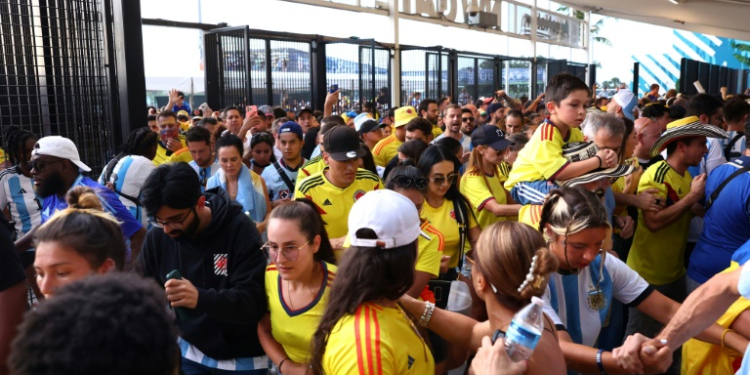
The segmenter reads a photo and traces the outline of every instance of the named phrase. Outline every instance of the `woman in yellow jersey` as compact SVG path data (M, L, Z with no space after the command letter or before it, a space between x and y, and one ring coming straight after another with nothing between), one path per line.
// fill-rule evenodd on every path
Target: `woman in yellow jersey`
M515 222L499 222L483 230L473 254L472 280L479 297L485 301L489 321L479 322L458 313L437 309L433 305L405 297L401 299L402 306L415 316L422 317L420 324L434 331L453 344L474 350L478 349L482 344L483 337L492 336L496 330L507 331L513 316L531 301L531 297L541 297L544 293L551 273L557 269L558 263L556 257L547 249L543 237L527 225ZM558 342L557 332L551 319L545 315L545 328L537 346L528 362L526 374L566 374L566 364Z
M634 128L634 123L630 120L624 117L622 120L625 126L625 132L619 156L619 164L633 165L636 168L634 172L627 176L617 178L611 185L611 188L617 204L614 211L614 215L619 216L625 225L623 228L615 228L613 235L613 248L621 259L627 259L635 228L633 219L626 219L629 215L628 208L629 206L627 197L633 199L638 186L639 181L643 171L638 164L638 159L633 157L634 151L638 143L637 134ZM637 211L634 211L633 217L637 217Z
M452 281L456 279L458 274L456 269L464 253L469 251L481 232L469 204L464 196L460 193L457 185L458 171L461 166L457 158L446 148L442 146L430 146L422 155L417 166L429 182L425 198L425 203L422 209L421 217L429 221L431 225L443 234L445 240L444 255L450 257L448 272L440 275L440 279Z
M271 261L266 270L265 285L269 311L258 325L258 336L265 352L281 373L289 375L304 374L309 370L311 339L319 323L328 299L330 288L336 274L335 257L322 220L312 203L306 200L287 202L273 210L269 219L268 232L268 243L263 247Z
M353 205L348 220L348 225L352 247L345 252L340 263L336 281L331 289L328 305L313 338L312 370L315 375L330 374L388 375L403 374L432 374L434 370L434 361L429 349L416 327L395 302L414 284L414 269L417 256L417 239L421 232L419 215L413 203L407 198L391 190L376 190L366 194Z
M521 206L515 203L503 186L502 175L499 166L508 154L511 143L505 136L502 130L493 125L483 125L475 130L472 134L472 142L473 148L467 168L467 173L461 178L460 191L469 200L480 227L485 228L498 221L504 221L508 217L517 216Z
M206 189L220 187L226 191L232 200L242 205L244 210L254 221L258 230L262 234L266 231L267 219L272 207L265 182L262 177L246 167L242 162L243 146L239 137L229 133L217 139L215 147L217 156L221 169L208 180Z

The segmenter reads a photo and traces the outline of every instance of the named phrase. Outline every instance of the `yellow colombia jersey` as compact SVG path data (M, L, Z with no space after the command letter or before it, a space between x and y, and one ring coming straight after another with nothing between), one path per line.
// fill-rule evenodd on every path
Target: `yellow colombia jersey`
M171 157L174 154L170 152L163 146L162 145L160 140L157 146L157 150L156 155L153 160L153 164L157 166L169 162ZM182 135L178 135L179 139L182 145L182 149L187 147L185 140L185 137ZM167 153L169 152L169 156ZM188 154L189 157L189 151Z
M451 257L449 268L457 267L459 259L459 243L460 239L458 226L454 210L454 202L448 199L444 199L442 205L436 208L432 207L426 202L423 206L421 217L429 221L431 225L443 235L444 241L444 251L443 255ZM471 213L467 213L469 223L468 228L473 228L477 226L477 222ZM471 248L469 240L467 235L464 251L468 252Z
M507 180L504 187L510 190L519 182L527 182L543 180L554 180L555 176L569 163L562 155L562 147L567 143L583 141L583 135L579 128L569 128L568 139L563 139L561 133L552 123L548 121L539 126L525 147L520 151Z
M638 221L631 249L626 264L641 275L645 280L654 285L662 285L673 282L681 278L685 273L683 257L689 231L692 215L690 211L685 212L675 221L657 232L652 232L646 227L643 212L639 208L638 213ZM666 161L660 161L649 168L642 176L639 183L638 191L654 188L659 191L655 195L666 201L668 207L682 199L689 193L692 180L690 173L686 171L684 175L680 175L670 167Z
M503 161L498 167L500 171L500 180L504 185L506 181L507 181L510 174L510 172L512 168L507 162Z
M718 375L731 375L735 374L733 363L744 355L728 348L703 342L696 339L689 339L682 347L682 375L701 375L705 374ZM716 322L718 324L724 328L730 328L731 326L741 313L750 308L750 301L740 296L731 306ZM733 271L739 268L739 264L735 262L731 262L730 267L720 273L725 273Z
M315 157L304 163L297 174L297 178L295 184L295 189L299 188L301 181L308 177L321 171L326 167L326 165L321 155Z
M439 136L443 134L445 132L437 125L433 125L432 131L433 139L435 139Z
M265 277L265 286L270 316L272 334L275 340L281 344L286 354L295 363L309 363L311 353L310 346L312 337L318 326L328 301L331 286L335 278L337 266L320 261L319 265L322 269L324 275L321 287L314 299L309 305L293 310L286 304L281 291L282 279L274 262L267 266Z
M1 147L0 150L0 164L4 163L6 161L6 157L5 152Z
M421 235L418 238L418 255L415 266L415 270L427 273L437 277L439 276L440 266L440 261L443 254L444 240L443 235L436 229L430 225L428 221L422 219L421 229L428 237ZM347 250L350 246L350 235L348 233L343 246Z
M430 350L401 310L397 308L392 308L366 303L357 308L354 314L342 316L330 333L322 363L325 374L391 375L417 374L421 375L434 373L434 360Z
M477 219L480 228L486 228L496 222L505 221L507 217L499 217L485 208L486 204L493 199L499 204L503 205L507 204L507 196L500 180L501 173L497 165L493 176L483 176L483 173L474 171L464 174L461 180L460 187L460 191L468 200Z
M392 135L378 142L372 151L375 163L379 166L384 167L387 165L390 160L397 156L398 150L402 143L393 133Z
M295 198L308 198L315 204L323 219L326 224L326 228L329 238L336 239L348 234L348 216L353 204L367 192L383 188L381 181L377 175L364 169L358 169L354 182L346 188L337 187L327 180L324 173L329 169L327 167L321 171L303 180L295 191ZM339 259L341 254L336 254Z
M420 235L418 239L418 257L416 261L415 270L430 274L434 277L438 277L440 272L440 263L443 253L445 240L443 235L426 220L423 220L421 227L422 232L429 236L429 239Z
M188 148L186 147L185 147L172 154L172 155L169 160L169 162L183 162L188 163L193 160Z
M543 205L525 205L520 208L518 218L518 222L531 226L535 230L539 231L539 224L541 220L541 216Z

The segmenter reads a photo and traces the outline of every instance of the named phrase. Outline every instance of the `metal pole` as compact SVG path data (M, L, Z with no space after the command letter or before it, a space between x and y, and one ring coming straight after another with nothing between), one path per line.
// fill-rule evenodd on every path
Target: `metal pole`
M394 53L392 74L391 97L391 107L397 107L401 102L400 94L401 80L401 53L399 41L399 23L398 0L389 0L389 17L394 33Z

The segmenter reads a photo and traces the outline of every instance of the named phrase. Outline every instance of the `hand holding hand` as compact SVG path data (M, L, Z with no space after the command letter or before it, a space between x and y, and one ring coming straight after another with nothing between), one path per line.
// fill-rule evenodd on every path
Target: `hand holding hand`
M658 190L653 188L649 188L640 192L636 197L636 207L642 210L646 210L654 212L658 212L666 206L666 201L657 195Z
M668 345L657 339L652 339L642 344L640 352L640 358L643 365L644 373L648 373L653 374L666 372L672 362L672 351Z

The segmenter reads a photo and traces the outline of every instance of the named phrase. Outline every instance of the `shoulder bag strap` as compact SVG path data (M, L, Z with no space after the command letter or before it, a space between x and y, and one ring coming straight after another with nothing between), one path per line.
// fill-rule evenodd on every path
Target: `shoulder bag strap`
M738 132L730 141L726 146L724 149L724 155L727 162L729 162L730 161L731 151L737 141L745 135L744 133Z
M718 197L720 193L724 188L730 182L735 178L740 175L749 171L750 171L750 165L744 167L739 169L722 182L706 201L704 208L705 208L705 212L709 210L713 204L713 203Z
M272 163L280 177L287 186L290 191L290 197L294 196L295 186L291 181L282 168L278 162L275 161Z

